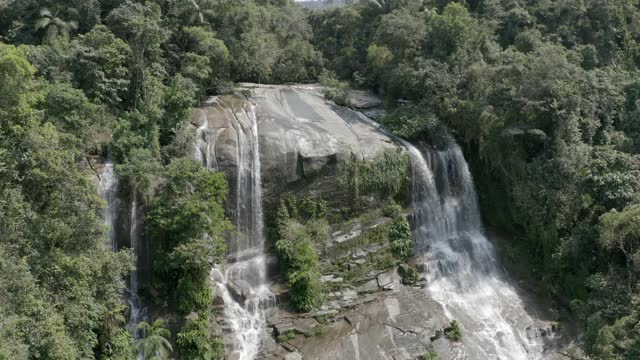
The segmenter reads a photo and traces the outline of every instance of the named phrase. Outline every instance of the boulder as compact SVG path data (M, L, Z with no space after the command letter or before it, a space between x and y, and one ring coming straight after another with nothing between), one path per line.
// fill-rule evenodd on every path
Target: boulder
M378 286L384 290L393 290L400 284L401 278L398 273L396 269L392 269L377 276Z
M364 293L371 293L376 292L380 289L378 287L378 283L377 279L373 279L366 282L366 283L362 285L357 288L357 291L359 294Z
M293 352L289 353L284 356L284 360L302 360L303 358L301 354L297 352Z
M320 324L315 319L311 318L298 318L293 321L293 326L295 330L296 331L302 334L306 335L310 335L312 334L314 329L318 327Z
M246 281L240 280L236 280L227 283L227 288L232 297L238 302L242 304L251 294L251 286Z
M423 355L429 342L429 337L448 323L444 310L440 304L428 298L422 291L400 286L399 292L380 293L369 301L347 309L338 320L324 327L321 334L311 337L300 336L289 341L305 359L323 360L346 359L416 359L419 355Z
M284 321L274 325L274 328L278 336L286 334L286 333L295 330L293 321L288 320L290 321Z

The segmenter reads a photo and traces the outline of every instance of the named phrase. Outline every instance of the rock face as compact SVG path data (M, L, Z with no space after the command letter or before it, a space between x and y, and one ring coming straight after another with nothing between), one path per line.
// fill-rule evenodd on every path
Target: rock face
M278 291L278 283L270 287L281 306L268 311L267 322L270 335L262 339L257 359L348 359L415 359L430 352L436 352L439 359L479 359L486 358L465 340L454 342L447 339L441 331L450 324L449 312L429 294L425 283L403 281L409 265L421 272L426 272L426 258L416 257L404 264L388 260L389 242L371 235L388 225L390 218L363 218L348 226L333 229L323 246L322 263L326 271L320 279L328 290L324 304L314 312L305 314L290 313L286 305L286 291ZM377 128L376 124L357 112L337 106L325 100L319 87L307 85L285 86L267 86L244 84L239 93L211 98L193 113L192 122L199 138L193 155L209 167L226 173L231 192L229 199L238 199L237 192L250 191L248 180L252 172L260 171L266 209L289 195L321 196L333 209L350 204L348 190L340 190L339 183L340 168L354 160L372 160L387 149L405 148ZM527 338L549 340L544 359L555 359L553 352L556 347L555 329L547 323L542 322L527 329ZM250 286L242 281L234 281L227 285L231 297L240 302L251 300ZM355 93L353 102L361 111L377 112L379 103L367 93ZM243 223L243 213L250 213L247 203L228 203L229 216L241 227L252 227ZM218 301L214 309L218 322L222 323L222 302ZM255 169L255 157L259 147L260 167ZM248 254L239 253L228 259L241 260ZM222 328L213 333L223 335L230 330ZM257 133L259 146L253 140ZM407 286L414 283L422 286Z
M232 192L237 191L234 187L239 167L248 172L248 164L241 159L248 157L243 153L242 138L251 138L252 121L257 121L259 137L261 169L266 205L272 204L286 192L321 196L337 202L343 201L337 186L337 170L354 159L370 160L387 149L402 148L390 138L364 119L359 113L337 106L325 100L319 87L310 85L282 86L264 86L245 84L243 93L252 93L248 98L241 94L220 96L210 99L194 112L191 123L198 129L198 145L195 156L212 167L226 172Z
M318 335L313 337L297 337L289 342L306 359L330 360L345 359L413 359L426 353L432 336L448 322L441 305L425 296L422 290L403 286L399 289L391 293L378 294L372 301L358 305L340 315L341 319L331 324Z
M264 183L268 201L278 199L283 192L294 191L340 201L340 194L336 182L336 174L339 167L355 159L363 160L371 160L385 150L399 147L395 142L376 128L362 119L358 113L332 104L324 99L317 86L265 86L252 88L253 95L251 99L256 105L256 111L260 133L261 157Z

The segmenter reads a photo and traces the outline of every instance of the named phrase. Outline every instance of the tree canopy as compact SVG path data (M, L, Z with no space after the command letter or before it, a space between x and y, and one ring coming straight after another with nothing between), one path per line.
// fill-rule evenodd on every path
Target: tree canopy
M105 205L81 163L98 157L114 159L124 198L137 200L149 212L144 234L158 260L152 278L157 300L183 315L199 315L177 325L173 336L152 323L159 336L148 339L151 354L171 349L162 339L169 337L174 351L182 358L214 358L221 355L210 335L208 268L225 255L221 234L230 227L222 207L228 189L224 178L189 160L194 135L188 122L192 108L205 97L232 91L234 82L280 83L325 81L340 88L326 93L338 103L348 105L346 82L384 96L388 114L381 122L399 136L441 147L455 140L462 144L472 168L487 222L513 237L504 245L507 263L515 273L529 273L545 291L582 323L586 353L596 359L638 359L640 286L640 76L640 3L636 0L467 0L373 0L308 12L289 0L88 0L0 0L0 336L0 358L33 359L130 359L137 346L147 348L145 341L136 343L124 326L127 307L122 296L133 259L129 251L112 252L105 242L106 229L100 216ZM312 222L284 214L277 252L291 271L290 282L301 310L317 305L323 298L316 280L319 260L303 224ZM406 224L397 224L397 251L406 255Z

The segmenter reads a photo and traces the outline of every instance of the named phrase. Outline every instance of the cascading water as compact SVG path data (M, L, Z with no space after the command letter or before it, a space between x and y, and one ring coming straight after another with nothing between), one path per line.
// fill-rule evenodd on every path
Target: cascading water
M275 298L268 287L266 272L266 257L264 253L264 236L263 231L261 179L257 121L253 107L243 107L240 114L234 113L234 108L217 99L234 128L237 135L237 158L235 182L233 219L237 228L237 233L229 244L230 252L229 262L225 266L212 269L211 278L216 285L217 291L224 303L224 316L225 326L230 336L231 342L226 344L230 359L245 360L253 359L259 354L261 341L265 332L265 311L275 305ZM196 156L209 168L217 170L217 162L210 150L215 149L215 131L208 128L208 120L204 119L204 123L198 130L198 149Z
M118 182L114 170L114 163L108 160L104 165L103 171L99 178L99 187L101 195L107 204L103 211L103 218L105 223L108 227L108 242L113 251L117 251L117 243L115 235L115 218L116 220L119 201L117 194L118 186Z
M114 170L114 165L112 161L108 160L104 165L103 171L99 178L99 187L101 195L107 203L107 207L103 211L104 222L109 227L108 236L108 241L113 251L118 251L118 240L116 236L116 231L118 216L118 212L121 208L121 204L118 194L118 180ZM135 270L130 273L130 282L127 291L127 301L130 307L130 315L127 327L137 337L135 328L138 322L144 318L144 309L141 304L138 294L139 290L139 272ZM137 260L141 257L139 234L138 208L135 196L131 203L129 214L129 228L130 246Z
M428 295L442 304L449 318L457 320L462 326L464 347L451 343L450 352L455 359L500 359L525 360L542 359L544 341L536 331L535 320L527 313L523 301L497 264L495 250L491 242L484 235L475 191L471 175L460 148L455 143L442 152L427 148L423 153L412 145L403 141L410 154L413 181L412 198L414 210L413 220L416 255L424 255Z
M138 338L139 335L136 326L139 321L143 320L144 310L139 297L139 273L138 269L140 265L141 251L140 247L138 213L138 208L135 193L131 202L130 211L130 246L136 260L136 266L130 274L130 282L126 297L130 307L130 314L129 321L127 325L128 329L133 332L134 338Z

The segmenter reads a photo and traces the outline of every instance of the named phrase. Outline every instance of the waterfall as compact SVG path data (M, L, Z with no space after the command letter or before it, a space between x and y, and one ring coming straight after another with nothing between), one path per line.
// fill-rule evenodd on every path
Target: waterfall
M138 338L139 335L136 329L138 322L144 319L144 308L139 297L139 285L140 275L139 271L141 255L140 233L139 229L138 212L137 200L134 192L130 207L130 217L129 221L130 231L130 247L135 257L135 261L136 265L134 269L130 274L130 281L127 293L127 300L130 307L130 315L127 327L133 334L134 338Z
M118 180L114 170L114 165L111 160L107 160L99 177L99 188L102 198L106 201L107 205L103 210L103 218L105 223L108 227L108 242L114 252L118 250L118 240L116 233L121 207L121 202L118 196ZM139 273L137 269L139 265L137 265L135 270L131 272L129 281L130 281L126 294L128 303L130 307L130 314L127 328L137 337L135 329L138 322L144 318L144 309L141 304L138 294L139 290ZM142 254L139 236L140 236L138 207L135 195L130 205L129 214L129 230L130 246L136 258L136 263L139 264L139 260Z
M230 254L227 264L215 267L211 272L211 279L215 285L217 294L221 297L224 303L224 326L230 341L226 341L227 351L230 359L245 360L253 359L259 354L261 341L266 331L265 311L275 305L275 297L268 288L266 258L264 251L264 236L262 206L262 189L257 121L254 106L243 106L238 113L218 97L215 102L224 107L224 114L230 121L237 136L236 158L237 162L234 174L226 173L232 184L232 219L238 230L229 243ZM205 120L198 130L198 141L196 155L209 169L218 170L215 155L215 129L208 128L209 120Z
M108 243L113 251L117 251L117 243L115 233L115 221L117 217L117 213L119 204L119 200L117 195L118 187L118 182L114 170L114 165L112 161L108 160L104 165L103 171L99 178L99 187L102 198L106 201L107 205L103 210L103 218L105 223L108 228Z
M542 359L544 340L538 333L534 319L526 311L524 302L497 264L494 246L484 235L474 184L466 162L458 145L454 144L441 151L426 149L422 152L412 145L403 141L410 154L413 181L412 198L414 210L413 220L415 245L415 254L423 256L428 295L442 304L449 319L458 321L462 328L464 347L452 342L450 351L456 359L500 359L525 360Z

